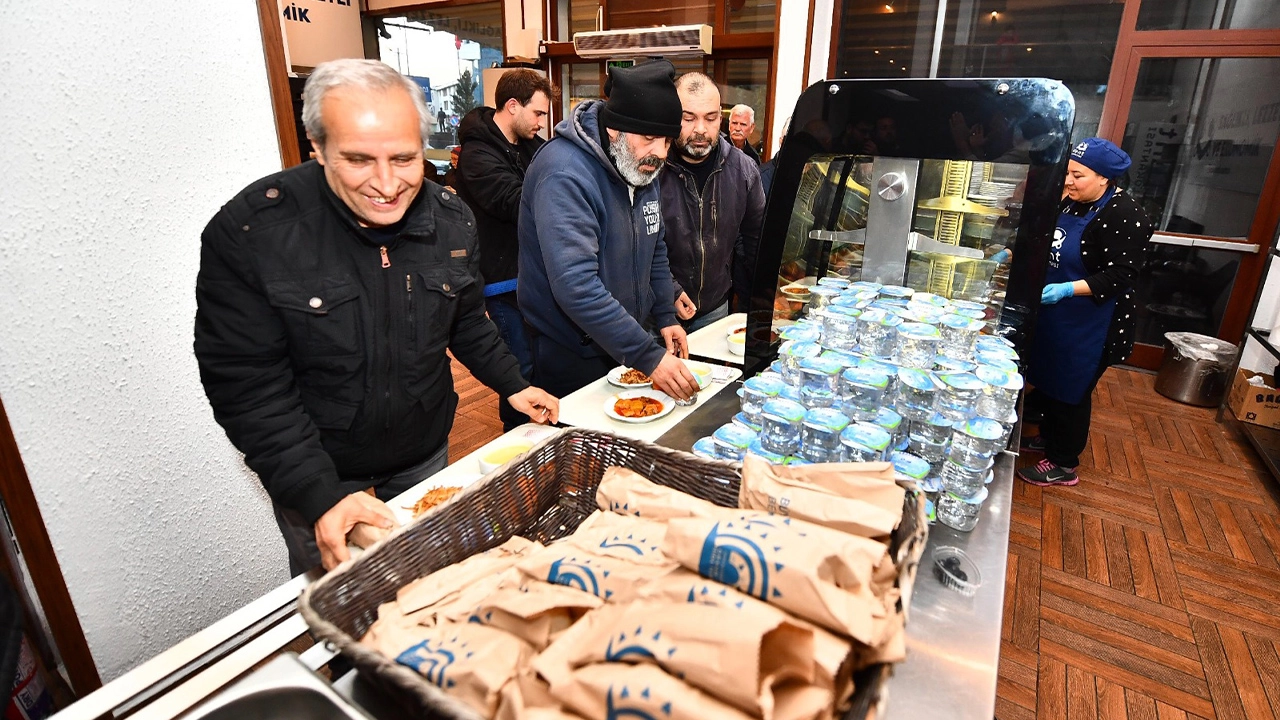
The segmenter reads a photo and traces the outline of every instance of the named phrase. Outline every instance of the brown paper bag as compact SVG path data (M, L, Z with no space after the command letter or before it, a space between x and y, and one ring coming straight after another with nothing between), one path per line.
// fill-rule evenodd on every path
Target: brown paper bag
M645 565L670 566L675 564L660 551L666 532L666 523L606 512L596 511L589 516L572 535L554 543L551 547L573 546L594 554L612 557Z
M813 682L813 633L779 612L762 611L755 604L729 605L724 607L654 598L622 604L609 604L588 614L535 659L534 666L553 688L565 682L576 668L599 662L652 662L684 681L744 711L774 720L774 687L788 681Z
M683 517L708 517L721 507L688 494L653 482L633 471L619 467L610 467L605 470L596 493L597 505L603 510L619 514L653 520L664 520Z
M668 574L680 566L674 559L665 558L658 562L662 547L646 545L640 549L641 553L649 553L648 562L643 563L596 552L569 542L561 541L548 546L532 554L517 565L519 571L536 580L563 585L590 593L608 602L626 602L636 597L640 589L647 581ZM657 547L649 552L648 547Z
M538 581L522 575L518 583L509 584L489 594L470 610L450 619L481 624L503 630L522 639L538 650L545 649L553 637L562 633L590 610L602 605L603 601L595 595L570 587Z
M573 672L568 682L558 687L552 686L552 693L572 710L587 718L658 718L665 720L748 720L750 716L699 691L650 664L603 663L583 667Z
M534 657L534 651L527 643L503 631L473 623L448 623L429 628L417 626L409 628L393 643L388 637L374 647L397 662L418 672L427 680L486 716L491 718L497 710L501 689Z
M762 511L739 511L723 514L720 519L686 518L670 520L663 548L667 555L704 577L724 583L820 625L873 646L881 641L888 617L881 598L875 596L876 589L883 594L888 588L873 584L878 569L891 564L884 544L799 520L770 515Z
M539 543L516 536L499 546L436 571L425 577L417 579L399 590L397 596L401 611L407 614L435 605L479 580L496 575L513 566L522 558L543 546Z
M556 713L561 711L560 702L552 696L546 682L539 678L531 667L526 667L504 685L500 694L498 710L493 720L524 720L534 716L536 712ZM545 717L558 717L552 714Z
M834 474L828 465L815 465L792 467L773 465L758 457L748 456L744 461L742 482L739 497L741 507L809 521L826 527L861 536L887 541L889 535L901 520L905 490L896 485L890 463L852 463L835 465L845 470ZM834 486L860 495L842 495L833 490Z
M832 704L832 696L842 704L853 692L851 655L853 648L850 641L733 588L704 578L689 570L682 569L646 584L642 592L642 599L660 598L672 601L682 601L721 607L751 606L761 613L773 613L811 631L813 635L813 684L828 690L828 704Z

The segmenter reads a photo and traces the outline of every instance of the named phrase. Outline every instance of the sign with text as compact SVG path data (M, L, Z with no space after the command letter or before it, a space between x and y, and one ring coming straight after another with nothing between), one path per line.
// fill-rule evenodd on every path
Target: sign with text
M327 60L346 57L360 58L364 56L359 7L353 0L279 0L282 27L285 34L290 66L311 68Z

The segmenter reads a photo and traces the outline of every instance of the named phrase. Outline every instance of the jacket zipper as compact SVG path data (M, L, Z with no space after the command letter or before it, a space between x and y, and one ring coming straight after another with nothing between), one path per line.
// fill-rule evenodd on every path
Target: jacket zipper
M388 251L387 247L384 245L379 248L381 259L381 267L385 269L391 267Z
M413 297L412 292L411 274L406 274L405 277L407 318L409 326L409 338L416 352L416 323L413 310Z
M388 387L384 392L383 404L384 424L384 430L390 430L391 406L391 394L390 385L397 381L395 350L397 345L394 341L394 318L391 309L393 305L393 285L388 274L384 273L379 276L385 287L385 306L386 310L384 328L386 340L384 346L388 349L386 355L386 375ZM383 245L379 249L381 260L381 267L385 269L391 266L387 247Z

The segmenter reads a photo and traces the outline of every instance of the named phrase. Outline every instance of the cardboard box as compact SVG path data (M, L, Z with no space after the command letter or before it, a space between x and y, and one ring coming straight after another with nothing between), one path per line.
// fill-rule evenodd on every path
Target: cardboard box
M1273 428L1280 429L1280 394L1273 376L1239 368L1228 396L1228 403L1235 416L1241 421ZM1252 385L1247 381L1254 376L1264 378L1265 386Z

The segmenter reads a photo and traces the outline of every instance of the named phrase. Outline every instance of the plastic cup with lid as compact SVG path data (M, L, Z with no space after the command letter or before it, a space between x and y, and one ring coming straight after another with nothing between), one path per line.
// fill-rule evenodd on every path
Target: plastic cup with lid
M974 418L955 425L950 441L949 459L961 465L969 467L980 467L989 461L1001 448L1000 439L1004 431L999 422L988 418Z
M759 436L763 447L769 451L783 455L793 455L799 450L802 422L806 409L799 403L779 397L770 399L763 404L761 416L762 429Z
M819 357L810 357L801 361L800 366L801 380L800 391L801 403L807 408L826 408L835 405L839 400L839 379L843 365L834 359Z
M834 287L839 290L844 290L849 286L851 281L843 277L829 276L818 279L817 285Z
M742 411L733 416L732 422L737 424L749 430L758 434L762 429L761 425L746 416Z
M953 429L953 424L948 418L937 412L932 412L924 418L910 420L908 430L908 450L932 463L940 463L946 455L947 448Z
M756 456L761 458L773 465L781 465L785 464L787 460L787 456L770 451L764 448L759 439L758 437L747 447L747 454Z
M985 384L973 373L943 373L938 376L940 387L936 402L936 410L955 422L965 421L974 415L976 402Z
M905 438L903 419L901 415L891 408L887 407L881 407L877 412L876 417L871 421L875 424L886 430L891 436L891 447L897 449L901 439Z
M984 488L984 479L993 466L993 460L989 458L979 467L972 467L960 464L948 457L942 464L940 475L944 490L960 497L971 497Z
M824 347L839 350L850 350L856 347L857 341L858 319L862 312L854 307L839 305L832 305L822 311L823 328L821 342Z
M908 420L921 420L934 413L934 406L938 392L938 385L932 373L916 368L901 368L897 374L897 396L893 408Z
M935 326L917 322L903 322L898 328L897 362L902 366L928 370L933 367L940 339L939 330Z
M798 341L787 344L779 353L783 361L782 368L782 377L786 383L798 388L802 380L800 369L801 362L806 359L818 357L822 352L822 348L817 342L805 341Z
M959 314L951 313L940 319L938 326L941 336L939 354L945 357L960 360L969 360L973 357L978 336L983 326L983 322Z
M747 379L742 385L741 410L745 417L756 425L760 425L760 414L763 404L768 400L779 396L786 385L780 376L770 377L763 374Z
M893 452L890 459L894 467L896 477L901 480L907 480L918 483L923 482L930 472L930 464L922 458L906 452Z
M709 436L698 439L693 445L691 451L694 455L704 459L720 459L716 452L713 438Z
M864 421L873 420L885 399L885 393L889 383L889 375L878 369L870 367L852 367L844 370L840 376L840 388L843 411L851 418Z
M902 319L896 315L879 308L873 308L865 311L859 316L857 333L860 351L865 355L883 358L893 358L896 352L898 337L898 326L902 324Z
M723 425L714 432L712 436L716 453L720 459L741 461L745 454L750 443L757 438L757 434L739 424L731 422Z
M914 295L914 289L908 287L896 285L884 285L879 290L880 296L886 298L908 300Z
M1015 411L1019 394L1025 383L1020 373L984 366L979 366L974 373L984 384L981 395L976 402L975 409L977 415L990 418L1005 418L1011 411Z
M870 281L856 281L851 283L848 287L849 290L860 291L870 291L878 293L883 286L881 283Z
M814 463L839 462L842 458L840 434L849 424L849 418L839 411L828 408L818 408L807 411L802 422L802 431L800 456Z
M810 288L809 302L806 310L811 314L828 306L834 298L841 294L842 289L829 285L818 284Z
M885 460L891 439L888 432L876 425L865 422L854 422L847 427L840 433L840 440L843 450L843 457L846 462L868 462Z
M989 493L984 486L978 493L970 497L960 496L945 490L939 495L936 511L938 521L956 530L963 532L973 531L979 520L982 505Z

